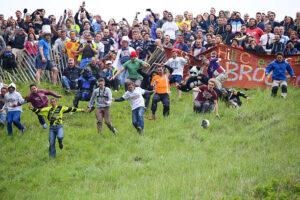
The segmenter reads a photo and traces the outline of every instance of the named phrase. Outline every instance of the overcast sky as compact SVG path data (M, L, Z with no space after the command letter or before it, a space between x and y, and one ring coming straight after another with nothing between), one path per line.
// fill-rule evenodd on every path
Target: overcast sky
M181 1L177 0L149 0L145 1L139 0L110 0L106 1L100 0L86 0L86 9L94 14L100 14L105 21L111 18L114 18L118 21L125 17L131 23L137 11L141 13L139 18L140 20L145 16L147 8L151 8L154 12L158 12L162 13L164 9L170 11L174 14L182 14L186 10L193 13L194 15L199 14L203 14L203 12L209 12L210 8L214 7L217 11L221 10L240 11L242 14L249 13L250 17L254 17L257 11L266 12L270 10L275 12L277 15L276 20L281 21L285 15L295 18L296 11L300 11L300 0L250 0L209 0L205 1L201 0L185 0ZM82 3L82 0L7 0L0 6L0 13L3 13L6 19L10 16L15 16L15 10L21 10L22 12L25 7L31 12L37 8L46 8L46 16L53 14L58 18L63 14L64 9L72 9L74 14ZM5 0L1 0L2 3Z

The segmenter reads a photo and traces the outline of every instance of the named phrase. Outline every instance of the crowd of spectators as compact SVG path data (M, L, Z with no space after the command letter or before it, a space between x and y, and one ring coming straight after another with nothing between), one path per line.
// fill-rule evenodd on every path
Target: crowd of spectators
M239 11L226 11L222 10L218 12L212 7L209 12L195 15L187 11L182 14L175 14L167 10L163 11L162 16L149 9L142 21L138 20L139 11L131 24L124 18L118 22L113 18L105 20L98 14L89 12L83 3L77 11L67 10L58 19L53 15L46 15L45 9L38 9L31 13L26 9L22 11L17 10L14 17L5 18L4 14L0 14L0 65L6 70L17 67L22 60L22 54L26 53L31 58L38 53L38 42L43 36L43 26L48 24L51 28L51 37L50 42L51 48L60 53L64 54L69 58L74 59L74 64L82 69L87 65L95 66L93 72L97 78L102 77L108 81L121 66L114 62L116 58L122 61L122 54L118 57L118 51L123 48L133 48L137 53L139 59L147 62L156 48L169 47L178 49L190 53L196 57L208 49L220 44L224 44L258 54L275 54L282 51L285 55L297 54L300 49L300 12L296 13L295 19L291 16L286 16L282 19L276 19L276 13L269 11L265 13L257 12L255 16L250 16L246 12L243 16ZM112 61L109 69L103 72L106 67L106 61Z

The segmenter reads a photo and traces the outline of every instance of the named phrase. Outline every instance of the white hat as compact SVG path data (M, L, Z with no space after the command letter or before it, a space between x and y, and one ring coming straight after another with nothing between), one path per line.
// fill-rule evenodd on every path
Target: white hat
M16 84L14 83L10 83L12 84L9 84L8 88L13 87L15 90L16 88Z
M108 64L112 64L112 61L108 60L107 62L106 60L106 66Z
M42 27L42 31L43 35L47 34L51 34L51 29L50 25L43 25Z
M129 40L128 36L123 36L122 39L121 44L124 40L125 41L129 42Z

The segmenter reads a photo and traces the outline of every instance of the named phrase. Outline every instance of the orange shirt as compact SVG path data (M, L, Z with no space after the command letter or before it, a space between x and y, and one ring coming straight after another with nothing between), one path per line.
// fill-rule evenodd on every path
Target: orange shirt
M167 73L161 76L157 75L153 77L151 82L151 86L154 86L155 92L155 93L159 94L163 94L171 92L170 91L170 87L169 80L170 74L168 71Z
M77 54L73 53L72 50L77 51L79 47L80 46L79 41L75 40L77 41L73 42L70 40L68 41L65 43L64 42L66 49L66 53L69 58L74 58L72 59L77 60L76 57L77 59Z

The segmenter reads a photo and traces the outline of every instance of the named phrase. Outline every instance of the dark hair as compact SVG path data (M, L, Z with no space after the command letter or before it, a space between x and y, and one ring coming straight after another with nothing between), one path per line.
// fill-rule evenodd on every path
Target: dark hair
M283 52L278 52L277 51L276 56L280 56L279 55L283 57L284 57L284 56Z
M252 20L254 20L255 24L256 27L257 23L257 20L255 18L251 18L250 17L249 22Z
M104 78L100 78L99 77L98 82L105 82L105 79Z
M54 101L53 100L57 102L57 99L54 97L53 96L50 100L50 101Z
M32 87L34 86L37 87L35 83L32 83L30 86L30 90L31 88Z
M8 91L8 88L6 87L2 87L1 90L4 89L7 91Z
M33 35L35 41L36 39L36 37L34 33L28 33L28 39L26 40L28 40L30 35Z

